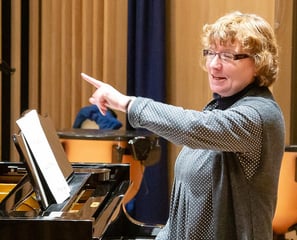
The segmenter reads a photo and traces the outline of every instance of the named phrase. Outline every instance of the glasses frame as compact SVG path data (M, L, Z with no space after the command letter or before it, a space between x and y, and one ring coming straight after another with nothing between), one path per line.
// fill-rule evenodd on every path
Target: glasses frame
M240 53L236 54L225 52L216 52L212 50L208 49L203 49L203 56L207 58L207 57L212 60L213 59L214 59L217 54L219 58L220 59L224 61L234 61L242 59L249 58L251 57L251 55L244 53Z

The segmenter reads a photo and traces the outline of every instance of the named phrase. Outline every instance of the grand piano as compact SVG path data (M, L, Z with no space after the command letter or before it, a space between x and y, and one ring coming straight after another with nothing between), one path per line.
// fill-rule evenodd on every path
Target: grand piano
M69 197L58 204L50 189L48 182L33 154L27 142L22 133L13 135L13 140L20 154L21 162L0 162L0 239L45 240L58 240L125 239L154 239L162 227L161 225L151 225L140 222L134 219L127 213L124 202L125 197L131 188L130 171L130 164L124 163L73 163L69 162L61 143L55 130L47 118L40 117L40 120L60 170L69 187Z

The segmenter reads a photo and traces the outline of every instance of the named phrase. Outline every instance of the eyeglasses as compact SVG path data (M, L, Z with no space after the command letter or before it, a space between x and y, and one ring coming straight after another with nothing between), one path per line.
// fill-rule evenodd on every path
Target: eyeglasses
M207 60L211 60L215 58L216 55L218 55L218 56L222 61L227 62L231 62L237 60L243 59L251 57L249 54L242 53L240 54L236 54L225 52L216 52L208 49L204 49L203 52L203 56L207 58Z

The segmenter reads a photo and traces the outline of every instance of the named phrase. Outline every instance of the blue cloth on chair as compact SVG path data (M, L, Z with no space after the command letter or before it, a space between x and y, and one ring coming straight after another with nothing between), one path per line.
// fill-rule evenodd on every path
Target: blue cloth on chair
M122 123L117 119L115 113L110 110L109 109L104 117L99 110L96 105L91 105L81 108L81 109L78 113L74 122L73 127L74 128L80 128L83 122L87 119L91 120L96 122L100 129L111 129L115 130L120 128L122 127Z

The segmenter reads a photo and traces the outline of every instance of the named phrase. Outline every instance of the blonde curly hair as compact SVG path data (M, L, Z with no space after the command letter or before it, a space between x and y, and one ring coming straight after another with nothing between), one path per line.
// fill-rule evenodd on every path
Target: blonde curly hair
M212 45L219 41L221 45L232 44L237 40L240 44L242 49L251 55L255 63L257 73L256 80L259 86L269 86L278 78L279 67L278 46L274 32L270 24L265 20L259 16L254 14L245 14L237 11L228 14L220 18L214 24L207 24L203 26L202 41L203 48L208 49Z

